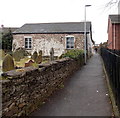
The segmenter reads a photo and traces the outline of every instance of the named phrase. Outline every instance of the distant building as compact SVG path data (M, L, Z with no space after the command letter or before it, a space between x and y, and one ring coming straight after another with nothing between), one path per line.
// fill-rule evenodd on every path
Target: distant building
M19 28L17 27L4 27L4 25L1 25L0 30L0 41L2 39L2 35L3 35L9 32L9 31L13 32Z
M0 33L3 34L10 32L9 31L13 32L19 28L17 27L4 27L4 25L1 25L0 29Z
M65 50L76 49L80 49L84 50L84 40L83 42L84 36L84 22L68 22L64 23L45 23L27 24L23 25L23 26L14 32L13 33L13 39L14 37L13 44L13 50L15 50L20 47L24 48L29 52L33 54L34 50L35 51L39 52L39 50L42 50L43 54L43 56L48 56L51 48L53 47L55 56L59 56L64 53L67 51ZM91 55L92 51L92 42L93 44L92 35L92 27L91 22L87 22L86 26L87 34L87 49L88 55Z
M108 22L108 42L107 46L109 49L113 49L120 50L120 15L109 15Z

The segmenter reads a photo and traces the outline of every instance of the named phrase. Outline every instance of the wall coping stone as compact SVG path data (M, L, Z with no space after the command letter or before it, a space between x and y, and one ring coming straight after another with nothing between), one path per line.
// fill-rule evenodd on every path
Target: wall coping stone
M24 67L20 69L17 69L5 72L2 73L1 76L6 78L6 76L8 80L16 79L17 78L18 80L18 77L22 77L26 75L24 74L26 74L37 71L43 71L47 68L51 66L56 65L59 63L62 63L67 61L74 60L70 58L64 58L62 59L53 61L42 64L38 64L38 67L34 67L32 66L28 67Z
M31 72L37 70L38 70L38 68L31 66L29 67L24 67L20 69L13 70L2 73L3 78L4 77L8 77L8 79L16 78L24 76L26 73L27 72Z

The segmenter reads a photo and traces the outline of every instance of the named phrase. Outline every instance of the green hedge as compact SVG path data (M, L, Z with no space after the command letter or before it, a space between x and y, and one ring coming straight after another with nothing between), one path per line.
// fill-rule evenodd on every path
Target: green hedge
M84 51L83 50L73 49L72 50L68 50L65 54L62 55L62 58L64 58L68 57L74 59L78 59L82 57L83 57Z

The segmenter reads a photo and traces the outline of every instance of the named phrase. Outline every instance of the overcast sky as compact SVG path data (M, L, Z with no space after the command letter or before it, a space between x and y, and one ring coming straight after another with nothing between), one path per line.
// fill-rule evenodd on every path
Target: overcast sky
M93 6L87 8L87 20L92 22L93 38L93 40L97 43L99 43L107 41L107 33L108 15L111 14L116 14L118 13L118 9L117 6L115 6L109 9L105 10L105 4L109 2L109 0L0 0L0 25L2 24L6 27L20 27L26 23L39 23L58 22L79 22L84 21L84 8L85 4L89 4Z

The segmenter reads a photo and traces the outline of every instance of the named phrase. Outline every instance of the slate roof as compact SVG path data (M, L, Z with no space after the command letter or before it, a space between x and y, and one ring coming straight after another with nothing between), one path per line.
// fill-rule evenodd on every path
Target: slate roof
M120 23L120 14L118 15L119 14L115 15L109 15L109 19L110 18L112 23Z
M28 34L43 33L75 33L84 32L84 22L65 22L61 23L37 23L29 24L25 24L20 28L13 32L13 34ZM91 31L91 22L87 22L86 25L86 31L89 32Z

